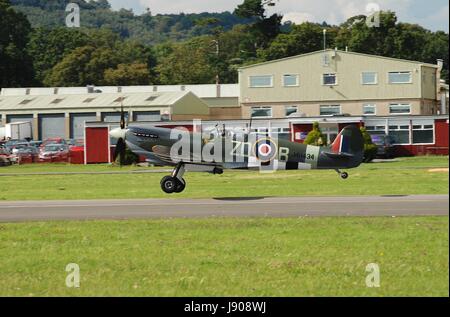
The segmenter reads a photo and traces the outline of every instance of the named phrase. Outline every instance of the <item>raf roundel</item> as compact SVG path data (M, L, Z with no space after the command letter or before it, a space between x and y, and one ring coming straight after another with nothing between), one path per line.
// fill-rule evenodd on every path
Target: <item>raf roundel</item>
M264 162L268 162L274 159L276 156L278 150L275 142L268 138L264 138L256 142L255 145L254 151L255 155L260 161Z

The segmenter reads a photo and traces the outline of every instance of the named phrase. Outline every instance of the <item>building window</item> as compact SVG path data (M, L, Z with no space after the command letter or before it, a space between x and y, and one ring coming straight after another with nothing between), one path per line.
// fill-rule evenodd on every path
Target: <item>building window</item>
M272 116L272 108L270 107L252 107L251 110L251 117L254 118L271 118Z
M411 105L409 104L390 104L389 109L389 113L392 114L410 114L411 112Z
M375 72L363 72L362 75L362 84L365 85L374 85L378 84L378 74Z
M372 126L366 126L366 129L369 134L374 135L385 135L386 133L386 127L383 125L374 125Z
M283 86L286 87L295 87L299 86L299 75L292 74L288 74L283 76Z
M409 144L410 142L410 138L409 123L408 125L404 124L406 125L389 125L389 134L393 140L393 144Z
M273 76L269 75L264 75L266 76L250 76L249 79L249 86L252 88L262 88L273 87Z
M376 105L374 104L364 104L363 107L363 114L366 115L376 115Z
M321 106L320 107L320 115L323 116L327 116L340 115L341 113L341 106L339 105L323 105Z
M413 144L434 144L434 125L432 124L413 124Z
M412 83L412 76L411 72L407 71L403 72L389 72L389 83L392 84L403 84Z
M285 116L288 117L293 116L298 113L298 107L296 106L287 106L286 109Z
M333 85L337 85L337 75L333 73L329 73L327 74L323 74L322 84L331 86Z

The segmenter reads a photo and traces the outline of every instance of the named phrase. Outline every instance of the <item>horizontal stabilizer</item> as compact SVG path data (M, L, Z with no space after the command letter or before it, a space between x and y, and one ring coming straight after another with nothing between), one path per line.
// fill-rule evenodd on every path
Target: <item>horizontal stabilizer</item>
M354 156L353 154L342 152L337 153L331 152L322 152L326 155L331 158L353 158Z

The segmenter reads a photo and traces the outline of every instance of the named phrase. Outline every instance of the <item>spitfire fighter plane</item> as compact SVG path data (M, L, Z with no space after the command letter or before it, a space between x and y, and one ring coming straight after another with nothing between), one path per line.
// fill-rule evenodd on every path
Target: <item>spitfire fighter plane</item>
M135 154L146 157L147 161L155 165L175 167L172 174L163 178L160 184L163 191L169 194L183 192L186 187L186 182L183 178L186 171L202 171L221 175L225 169L258 169L273 170L328 169L337 171L341 178L347 179L349 175L340 169L349 169L358 167L363 162L364 146L363 137L358 127L354 125L345 127L330 146L315 146L302 144L280 139L267 134L250 133L251 129L239 135L228 132L225 129L205 138L204 134L185 130L154 127L127 126L124 113L122 112L120 127L111 131L110 136L118 140L114 157L122 162L127 147Z

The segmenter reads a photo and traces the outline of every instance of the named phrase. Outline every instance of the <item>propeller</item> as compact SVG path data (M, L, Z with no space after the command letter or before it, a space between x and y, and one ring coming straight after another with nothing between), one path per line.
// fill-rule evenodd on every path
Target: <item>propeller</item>
M120 129L115 129L110 132L110 135L118 139L115 150L114 155L114 161L116 161L118 157L120 166L122 166L125 164L126 146L125 137L126 139L126 129L128 125L129 121L127 124L125 117L125 113L123 105L123 101L122 100L121 107Z

